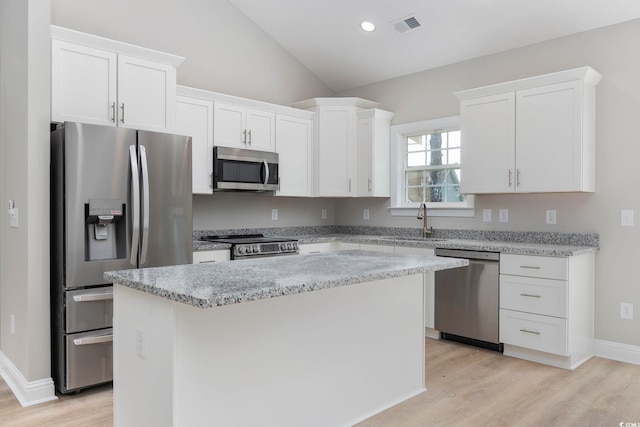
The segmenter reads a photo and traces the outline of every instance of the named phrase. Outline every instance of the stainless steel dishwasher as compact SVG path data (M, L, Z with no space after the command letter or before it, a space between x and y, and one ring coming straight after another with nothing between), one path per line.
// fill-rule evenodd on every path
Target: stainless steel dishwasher
M503 347L499 340L499 262L500 254L495 252L443 249L435 249L435 255L456 258L463 258L469 260L469 265L465 267L435 272L435 329L439 331L441 338L483 347L502 352Z

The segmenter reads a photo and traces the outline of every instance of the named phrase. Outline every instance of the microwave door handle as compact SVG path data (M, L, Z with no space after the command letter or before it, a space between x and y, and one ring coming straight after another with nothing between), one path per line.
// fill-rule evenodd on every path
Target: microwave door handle
M149 240L149 216L150 218L149 187L150 184L149 179L148 165L145 147L140 145L141 164L142 176L142 194L143 204L142 209L143 221L142 240L140 260L140 266L144 265L147 261L148 246Z
M269 174L269 168L268 164L266 160L263 160L263 162L265 169L265 177L264 184L265 186L268 184L270 172Z
M132 234L131 249L130 264L137 267L137 262L140 228L140 186L138 170L137 155L136 146L132 144L129 148L130 154L131 177L132 193L131 197L132 211Z

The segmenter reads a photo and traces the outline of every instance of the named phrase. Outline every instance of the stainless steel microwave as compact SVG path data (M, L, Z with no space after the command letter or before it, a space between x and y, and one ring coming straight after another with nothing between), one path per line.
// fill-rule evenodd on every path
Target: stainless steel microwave
M279 168L278 161L279 157L277 153L225 147L214 147L213 154L213 191L274 191L279 189Z

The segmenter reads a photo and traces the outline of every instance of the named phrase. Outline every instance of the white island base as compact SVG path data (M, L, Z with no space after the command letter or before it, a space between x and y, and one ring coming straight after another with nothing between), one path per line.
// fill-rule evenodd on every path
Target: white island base
M320 426L324 427L352 425L424 391L424 304L423 273L303 293L205 309L195 307L119 285L115 285L114 342L114 423L118 427L161 426L189 427L202 426Z

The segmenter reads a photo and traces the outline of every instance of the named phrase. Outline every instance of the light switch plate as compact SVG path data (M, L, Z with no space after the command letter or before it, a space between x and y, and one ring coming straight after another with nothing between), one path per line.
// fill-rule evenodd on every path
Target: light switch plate
M271 217L273 217L270 219L274 220L277 220L278 218L278 209L272 209L272 213Z
M363 209L363 219L365 220L369 220L370 218L370 213L369 209Z
M327 218L327 211L326 209L322 209L321 212L321 218L324 220L328 219Z
M634 211L631 209L622 209L621 212L621 225L624 226L633 226L634 224Z
M492 222L492 213L491 209L483 209L483 222Z
M18 208L14 208L9 210L10 220L10 227L14 228L18 228L19 226L19 212Z

